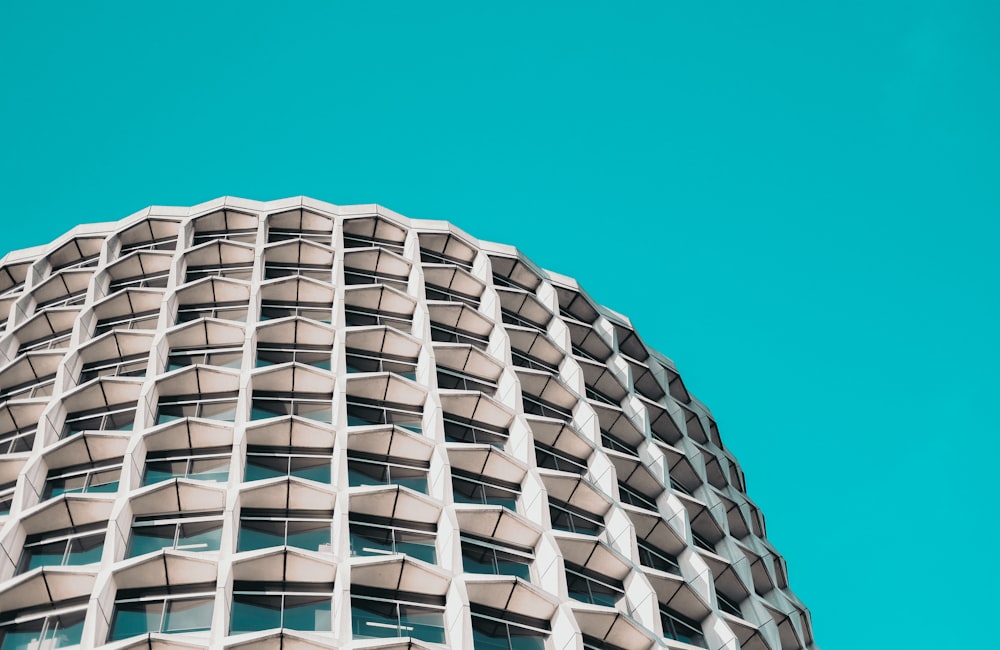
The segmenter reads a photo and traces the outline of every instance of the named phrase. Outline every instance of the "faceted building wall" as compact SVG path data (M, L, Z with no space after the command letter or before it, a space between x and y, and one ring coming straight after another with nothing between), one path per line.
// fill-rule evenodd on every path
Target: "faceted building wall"
M814 647L807 610L789 590L784 562L766 540L762 514L745 495L744 477L707 409L689 394L670 360L645 346L626 318L594 303L572 279L539 269L512 247L479 241L445 222L410 220L378 206L336 206L301 197L267 203L225 198L192 208L150 208L118 222L81 226L49 245L10 253L0 266L0 650L80 648L371 648L791 650Z

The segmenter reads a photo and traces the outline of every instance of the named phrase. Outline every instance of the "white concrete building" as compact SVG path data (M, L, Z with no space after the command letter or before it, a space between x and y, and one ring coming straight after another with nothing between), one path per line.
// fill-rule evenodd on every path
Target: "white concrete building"
M808 612L788 588L784 562L765 538L761 513L746 496L740 467L723 445L709 411L689 394L670 360L645 346L626 318L597 305L569 278L539 269L510 246L479 241L445 222L411 220L375 205L337 206L301 197L265 203L226 197L193 208L153 207L117 222L80 226L47 246L9 253L0 266L0 650L53 650L57 648L414 648L590 650L622 649L813 650Z

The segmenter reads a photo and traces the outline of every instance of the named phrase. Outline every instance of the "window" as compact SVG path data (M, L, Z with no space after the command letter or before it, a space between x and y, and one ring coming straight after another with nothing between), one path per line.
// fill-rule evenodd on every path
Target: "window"
M53 607L48 605L28 610L5 612L0 621L0 650L53 650L78 646L81 642L86 613L86 599L70 603L60 603Z
M346 326L351 327L385 325L404 332L410 332L412 327L412 319L410 315L393 313L367 309L346 304L345 311Z
M265 280L267 280L298 275L311 278L325 282L331 282L332 269L329 265L317 264L311 264L299 262L265 262Z
M285 545L320 552L331 552L332 511L307 511L246 509L241 512L239 538L237 551L241 552Z
M700 624L674 611L661 603L659 607L660 617L663 628L663 633L666 638L687 643L707 649L706 642Z
M626 649L602 639L583 634L583 650L626 650Z
M257 228L255 226L247 228L233 228L221 230L215 230L195 231L193 238L193 247L209 241L220 240L235 241L249 243L255 243L257 238Z
M582 475L588 471L587 460L573 456L555 447L548 446L535 440L535 454L538 467L543 468L569 472Z
M499 449L503 449L510 435L506 428L489 425L451 414L445 413L443 422L446 440L450 442L457 442L479 444L488 444Z
M0 485L0 516L4 516L10 513L13 502L14 493L16 488L16 480Z
M522 400L525 413L562 420L569 422L572 418L572 413L566 409L526 392L522 392Z
M657 511L657 506L654 499L640 492L636 489L624 482L620 481L618 483L621 501L640 508L653 511Z
M295 362L327 370L331 370L331 359L332 351L329 346L321 345L313 345L301 343L291 343L287 344L270 342L259 342L257 348L256 367L263 367L277 364Z
M234 585L230 630L232 635L277 628L306 631L332 631L332 602L334 585L330 583L303 583L279 582L275 583L236 581Z
M568 594L571 598L591 604L609 607L616 607L619 602L625 598L623 582L605 576L581 566L566 562L565 566Z
M466 472L453 467L452 474L453 495L456 503L476 503L488 505L499 505L516 512L517 500L520 494L520 485L491 477Z
M131 431L134 423L136 403L134 402L106 406L85 411L76 412L68 414L64 423L62 439L83 431L92 430Z
M453 264L470 271L472 270L472 263L469 261L461 260L457 258L445 255L436 251L424 248L420 248L421 263L449 264Z
M425 283L425 294L427 300L445 301L465 303L470 306L478 309L480 302L480 297L469 295L450 288L443 287L428 283Z
M174 250L176 246L176 235L170 236L122 245L119 257L123 257L132 252L143 250Z
M274 300L263 300L261 308L261 321L296 316L306 318L328 324L332 322L331 312L332 308L329 303L295 302L290 302Z
M553 528L562 531L595 535L603 531L604 525L603 518L571 505L554 499L550 497L550 515Z
M37 309L49 309L77 305L84 303L87 295L87 289L77 291L38 302L36 306Z
M253 390L251 419L256 420L292 415L330 424L332 421L332 393L314 393Z
M189 322L202 318L215 318L240 322L245 322L247 318L248 306L246 302L237 301L233 302L223 302L215 303L179 305L177 316L177 323Z
M30 399L51 396L54 382L55 374L53 374L38 378L16 385L7 387L0 392L0 402L17 399Z
M501 308L501 314L502 320L505 324L529 328L543 333L547 332L546 326L527 319L523 317L519 314L506 308Z
M719 606L721 610L737 617L743 618L743 614L738 600L730 598L717 589L716 594Z
M374 556L401 553L432 564L436 564L436 525L410 521L369 516L361 513L350 513L350 547L352 556Z
M251 445L248 447L245 477L245 481L263 480L277 477L290 476L329 484L331 480L332 451L328 449L266 447Z
M101 360L89 363L84 365L81 372L80 382L84 383L99 377L145 377L148 358L147 353L142 353L108 360Z
M114 493L118 490L122 467L122 458L91 465L83 465L53 470L48 473L44 495L44 500L70 493Z
M394 484L410 488L418 492L427 493L427 476L430 462L404 458L398 458L349 450L348 455L349 487L355 487L369 485L385 485Z
M431 643L444 643L446 638L444 624L444 597L422 594L378 589L352 585L351 618L353 639L408 637Z
M116 329L123 330L150 329L155 329L159 313L159 309L135 314L130 314L111 317L99 320L96 326L94 337Z
M101 561L101 553L104 549L104 539L108 524L103 522L86 526L49 531L28 536L25 540L17 570L19 574L43 566L78 566Z
M46 336L23 343L18 349L18 355L31 351L50 350L63 348L67 346L72 333L72 329L58 332Z
M358 285L381 284L394 287L406 293L408 281L407 276L390 274L384 272L345 267L344 272L345 285Z
M140 589L120 590L115 601L114 610L108 641L112 642L149 633L184 633L207 632L211 629L215 591L215 583L175 586L164 589Z
M558 374L558 368L556 366L538 359L512 347L511 349L512 361L515 365L526 368L547 372L550 374Z
M143 481L143 485L150 485L160 482L180 478L218 482L227 482L231 457L231 449L227 447L214 448L194 450L188 449L171 451L151 452L147 457Z
M249 281L251 279L253 270L253 261L222 264L224 263L206 265L188 266L186 275L185 282L190 282L207 277L220 277L232 279Z
M371 352L364 350L348 348L346 352L346 369L348 373L387 372L391 372L408 379L415 380L416 376L416 361L403 357L380 352Z
M128 288L164 288L167 286L170 272L169 269L148 275L131 277L112 280L109 285L109 294Z
M189 551L218 551L220 546L223 524L223 516L221 512L194 512L190 513L172 513L136 516L132 526L132 536L127 557L134 557L168 548Z
M640 563L645 566L677 575L681 575L680 567L678 563L677 559L674 555L656 547L647 541L641 538L637 540Z
M389 424L395 425L416 433L422 433L422 409L418 407L381 401L369 400L348 395L347 404L348 426L355 426Z
M8 454L26 452L32 449L37 428L37 423L31 423L31 424L0 434L0 454Z
M550 627L548 621L510 612L505 610L499 610L474 603L471 606L471 618L473 633L473 645L475 650L544 650Z
M380 247L397 253L402 256L404 249L403 243L372 236L370 237L356 234L352 234L345 232L343 236L344 244L344 248L363 248Z
M473 573L503 575L514 575L527 581L531 581L530 568L533 561L533 550L528 547L521 547L499 542L492 538L486 538L463 532L461 536L461 548L465 572Z
M171 371L181 368L199 364L212 366L232 368L240 368L242 363L242 348L236 347L212 347L208 348L196 348L186 349L180 348L171 350L168 357L166 371Z
M610 449L634 457L638 457L636 448L627 444L626 442L601 428L601 438L602 444L606 449Z
M308 240L329 246L331 244L332 236L329 230L298 229L285 227L271 226L268 230L268 243L272 243L302 238L301 239Z
M436 342L461 343L472 345L482 350L486 350L488 343L488 337L475 334L453 328L442 326L431 321L431 332L432 340Z
M705 537L692 528L691 531L693 541L696 546L702 549L713 553L717 552L714 544Z
M238 390L218 393L210 393L203 395L188 395L166 396L161 397L159 402L156 421L156 425L188 417L194 417L226 422L235 422L237 404Z
M497 390L496 384L487 380L450 369L438 366L437 371L437 380L439 389L446 389L472 391L476 391L481 392L489 396L494 396Z

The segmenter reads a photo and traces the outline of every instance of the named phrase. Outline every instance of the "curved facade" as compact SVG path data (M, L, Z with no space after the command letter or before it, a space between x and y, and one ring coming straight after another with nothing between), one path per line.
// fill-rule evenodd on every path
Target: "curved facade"
M689 394L670 360L645 345L627 319L596 304L569 278L539 269L511 247L476 240L445 222L410 220L378 206L336 206L301 197L267 203L225 198L191 208L150 208L118 222L81 226L47 246L9 253L0 269L0 650L71 648L424 648L789 650L814 647L807 611L788 588L785 563L765 538L762 514L745 495L744 478L708 410Z

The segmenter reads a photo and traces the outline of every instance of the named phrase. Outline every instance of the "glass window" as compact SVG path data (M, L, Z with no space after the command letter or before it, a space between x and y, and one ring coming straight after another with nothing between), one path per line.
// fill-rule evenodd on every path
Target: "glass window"
M467 304L478 309L480 302L479 297L466 294L457 291L453 289L426 283L425 288L426 299L429 300L459 302Z
M177 239L175 235L167 237L159 238L128 244L123 244L121 250L119 257L123 257L129 253L141 250L175 250Z
M385 485L394 484L410 488L418 492L427 493L427 479L429 462L410 459L376 455L357 451L348 450L349 487L355 487L369 485Z
M331 282L332 269L330 266L319 264L312 264L289 262L265 262L265 279L273 279L298 275L311 278L325 282Z
M250 445L248 449L245 476L246 482L285 476L291 476L329 484L331 479L332 449L293 448L285 447L269 447Z
M239 634L277 628L307 631L332 631L332 594L334 585L330 583L269 583L236 581L234 589L230 628L230 634Z
M357 426L387 424L392 424L417 433L422 433L422 408L413 406L382 401L371 400L355 397L349 395L347 399L348 426Z
M344 272L345 284L350 285L357 285L380 284L394 287L404 292L407 290L407 286L408 280L407 276L396 275L375 271L345 267Z
M580 566L565 561L565 567L568 593L571 598L587 603L609 607L616 607L619 602L625 598L623 583Z
M249 281L252 277L253 265L252 260L251 262L227 264L218 264L195 266L188 266L186 275L185 282L191 282L206 277L222 277L232 279Z
M193 247L209 241L220 240L234 241L248 243L255 243L257 238L257 227L236 229L235 228L218 231L211 231L207 230L195 232L193 238Z
M478 422L445 412L443 424L446 440L450 442L457 442L477 444L488 444L499 449L503 449L509 437L509 432L506 428L498 427Z
M189 322L202 318L215 318L240 322L245 322L247 318L248 306L246 302L235 301L237 302L225 302L202 304L178 305L177 323Z
M620 497L623 502L646 510L657 511L657 506L655 500L648 496L640 492L625 482L619 481L618 484Z
M543 650L549 634L550 626L548 621L493 608L473 603L471 615L473 634L473 645L476 650Z
M154 274L117 279L113 279L109 285L109 294L128 288L164 288L167 286L169 277L169 270L165 270Z
M0 485L0 516L4 516L10 513L13 502L14 493L16 488L16 480L5 484Z
M259 342L257 348L256 368L278 364L295 362L327 370L331 370L331 362L332 350L329 346L321 345L312 345L300 343L292 343L288 344Z
M237 550L241 552L285 545L320 552L332 553L332 511L301 511L245 509L241 512L239 540Z
M700 624L678 613L661 603L659 608L664 637L704 648L707 646Z
M474 391L478 391L490 396L495 395L497 388L496 384L487 380L450 369L438 366L437 371L437 376L438 388L443 389Z
M549 446L537 441L535 443L535 454L538 467L543 468L569 472L581 475L587 472L588 468L586 459L575 457L558 448Z
M168 356L166 371L172 371L177 369L194 365L205 365L240 369L242 362L242 348L236 347L209 347L211 348L175 349L171 350Z
M31 351L50 350L67 347L72 333L72 329L59 332L23 343L18 349L18 355Z
M351 615L353 639L410 637L426 642L443 644L446 638L444 624L444 597L352 586Z
M500 575L514 575L530 582L530 568L533 561L533 549L526 547L521 547L499 542L494 539L489 539L463 532L461 538L461 547L465 572Z
M558 367L549 363L536 358L512 347L511 351L513 363L518 366L538 370L552 374L558 374Z
M273 243L301 238L326 245L331 245L332 237L331 232L327 230L296 229L276 226L271 226L268 230L268 242Z
M604 525L603 518L566 503L550 498L550 516L553 528L562 531L596 535L603 531Z
M344 232L343 239L345 248L363 248L380 247L397 253L402 255L404 250L403 242L392 241L378 237L355 234Z
M148 590L120 590L116 599L108 641L111 642L151 633L184 633L208 632L211 628L214 602L215 583L206 583L197 585L169 588L167 593L152 593Z
M436 564L436 525L397 519L391 519L369 516L359 513L350 513L350 544L352 556L371 556L401 553L432 564Z
M412 316L378 311L350 305L345 305L345 312L346 326L351 327L374 326L382 325L392 327L403 332L410 332L412 328Z
M380 352L372 352L364 350L348 348L346 352L346 369L348 373L391 372L408 379L415 380L416 376L416 360Z
M118 490L122 467L122 459L115 459L91 465L83 465L53 470L48 473L44 495L44 499L50 499L66 493L114 493Z
M640 563L645 566L667 572L677 575L681 575L680 568L675 555L654 546L644 539L639 538L637 541Z
M522 392L522 400L525 413L530 414L558 419L563 421L568 422L572 419L572 412L566 409L526 392Z
M160 310L154 310L140 313L117 316L99 320L95 329L95 337L115 329L120 330L155 329Z
M151 452L147 457L143 481L143 485L149 485L176 478L186 478L205 481L224 482L228 480L231 457L231 448L219 448L192 450L188 449L158 452Z
M266 299L262 301L261 312L261 321L295 316L310 319L328 324L332 323L332 307L329 303L292 302Z
M0 433L0 454L8 454L26 452L32 449L37 428L37 423L33 423L21 428L6 432Z
M445 326L440 325L432 321L431 324L431 335L433 341L438 342L458 343L469 344L481 350L486 350L488 343L488 337L473 334L468 332Z
M251 420L256 420L293 415L328 424L332 422L332 393L313 393L253 390Z
M489 505L499 505L516 512L517 500L520 494L520 485L491 477L466 472L452 467L452 477L453 495L456 503L475 503Z
M42 566L77 566L100 562L106 535L107 521L87 526L65 529L30 535L25 540L17 572L23 573Z
M0 402L18 399L29 399L52 396L53 387L55 374L53 374L38 378L17 385L9 386L0 392Z
M91 410L76 412L68 414L64 423L62 439L86 430L97 431L101 430L122 431L131 431L133 427L136 407L136 402L110 405Z
M217 393L210 393L203 395L189 395L167 396L161 397L159 402L156 421L156 425L188 417L194 417L225 422L235 422L237 403L238 391Z
M194 512L192 513L172 513L136 516L132 526L132 537L129 548L128 557L134 557L166 548L190 551L218 551L220 546L223 524L222 512Z
M439 252L424 248L420 248L421 263L448 264L455 265L470 271L472 270L472 262L459 259Z
M521 316L520 314L502 307L501 312L502 320L505 324L523 327L533 329L540 332L545 333L548 320L544 323L537 323Z
M83 383L99 377L145 377L149 354L142 353L108 360L102 360L86 364L82 367L80 382Z
M78 646L81 642L86 613L86 603L82 602L62 611L52 612L50 606L41 611L36 609L32 612L5 612L0 627L0 650L53 650Z

